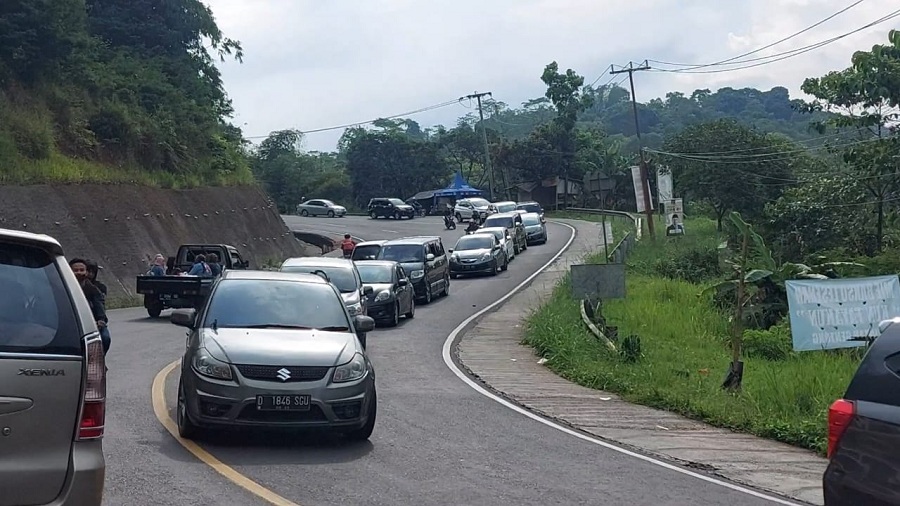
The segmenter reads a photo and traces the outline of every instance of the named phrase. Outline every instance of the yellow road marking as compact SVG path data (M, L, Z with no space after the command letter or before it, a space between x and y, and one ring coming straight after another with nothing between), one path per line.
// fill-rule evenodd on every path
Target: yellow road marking
M179 436L176 423L169 414L165 396L165 387L166 379L179 364L181 360L176 360L168 365L159 372L154 379L151 390L153 409L158 420L168 431L178 443L202 462L230 481L274 506L301 506L281 496L257 483L219 460L214 456L192 441L184 439Z

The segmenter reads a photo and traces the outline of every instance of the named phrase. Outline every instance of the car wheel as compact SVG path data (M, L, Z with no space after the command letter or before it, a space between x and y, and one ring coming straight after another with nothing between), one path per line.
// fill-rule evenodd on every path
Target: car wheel
M410 300L410 305L409 312L405 313L404 316L408 319L413 319L415 315L415 297L411 297Z
M158 303L154 303L149 307L147 307L147 311L150 318L159 318L163 309L162 305Z
M442 291L442 296L446 297L449 296L450 277L449 273L445 275L444 282L444 287Z
M388 322L388 327L395 327L399 324L400 312L400 308L399 301L395 303L391 316L390 320Z
M195 439L200 432L198 427L191 421L187 410L187 406L183 384L181 380L179 380L178 391L178 396L176 412L176 422L179 434L179 436L185 439Z
M455 216L458 223L462 223L463 219L460 213L456 213L456 215Z
M306 210L302 210L300 214L301 216L306 217L309 215L308 211Z
M432 302L433 298L432 290L430 282L426 281L426 287L424 301L426 304L430 304Z
M373 390L372 398L367 411L368 416L365 424L359 428L346 432L345 437L352 441L363 441L368 440L373 432L375 424L377 411L377 395L374 389Z
M370 211L369 215L371 219L376 219L377 217L377 215L375 211Z
M393 216L395 220L399 220L401 219L401 215L400 213L395 211Z
M334 218L335 214L334 211L330 210L327 213L327 217L332 218Z

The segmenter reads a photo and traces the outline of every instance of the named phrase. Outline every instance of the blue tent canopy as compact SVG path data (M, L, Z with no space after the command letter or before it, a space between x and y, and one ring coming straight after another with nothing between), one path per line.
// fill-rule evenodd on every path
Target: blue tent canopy
M453 180L446 188L434 191L433 196L436 197L467 197L482 196L485 192L467 184L460 171L457 171Z

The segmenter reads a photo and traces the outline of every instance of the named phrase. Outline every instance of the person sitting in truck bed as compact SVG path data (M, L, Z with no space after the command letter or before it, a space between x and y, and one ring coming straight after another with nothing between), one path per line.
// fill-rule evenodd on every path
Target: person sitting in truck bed
M209 265L206 261L206 257L202 254L199 254L194 257L194 262L188 275L195 276L212 276L212 271Z
M211 271L211 275L214 277L218 276L222 274L223 269L219 261L218 255L214 253L210 253L209 258L208 265Z
M166 266L166 261L165 257L161 254L157 254L154 259L153 263L150 268L147 274L154 276L165 276L167 271Z

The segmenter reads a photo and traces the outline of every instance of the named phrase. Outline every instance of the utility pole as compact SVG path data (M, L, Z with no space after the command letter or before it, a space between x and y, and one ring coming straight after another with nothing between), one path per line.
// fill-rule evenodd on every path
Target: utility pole
M476 99L477 101L480 118L480 123L483 135L484 151L484 156L485 170L488 174L490 200L494 202L495 196L495 192L494 177L490 159L487 135L484 123L484 118L482 106L482 97L487 96L492 96L492 92L476 93L460 98Z
M634 87L633 76L634 72L649 70L650 68L646 59L641 65L635 66L633 62L629 62L628 66L624 67L619 70L614 70L613 65L610 66L610 75L628 73L629 78L635 127L639 146L640 160L640 170L643 189L645 212L648 228L651 240L655 240L654 219L651 203L649 178L648 169L644 154L640 130Z

